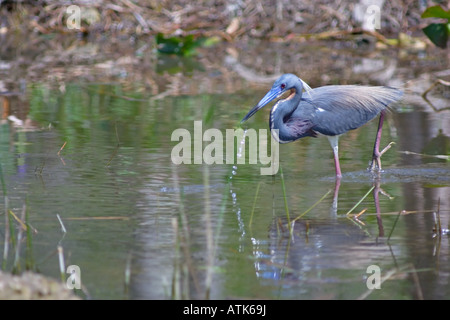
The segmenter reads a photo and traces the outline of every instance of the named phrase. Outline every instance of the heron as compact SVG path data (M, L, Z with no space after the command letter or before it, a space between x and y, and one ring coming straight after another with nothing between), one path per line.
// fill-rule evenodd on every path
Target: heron
M342 176L339 162L338 145L339 137L347 132L358 128L380 115L371 163L368 168L372 171L381 171L381 155L389 148L390 144L380 152L380 142L383 123L386 111L389 105L401 99L403 92L396 88L384 86L336 85L323 86L312 89L308 84L294 74L284 74L275 81L269 92L247 113L240 123L245 122L259 110L275 99L281 98L273 106L270 113L269 124L272 135L279 143L288 143L306 137L316 137L324 134L328 139L333 150L336 176L339 180Z

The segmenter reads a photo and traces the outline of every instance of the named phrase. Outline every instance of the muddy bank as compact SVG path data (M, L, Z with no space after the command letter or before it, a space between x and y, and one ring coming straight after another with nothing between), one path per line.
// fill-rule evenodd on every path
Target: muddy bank
M336 30L350 30L361 27L364 13L369 5L374 5L380 8L379 26L383 34L391 37L403 32L420 32L421 16L428 4L424 2L374 0L370 2L364 1L338 1L322 0L318 1L308 0L299 2L277 1L235 1L205 0L193 2L185 0L147 1L141 0L117 0L109 1L97 0L95 1L79 1L75 3L81 10L79 31L85 34L106 33L117 36L128 35L188 33L195 34L217 34L229 40L237 38L264 38L294 34L314 34ZM68 25L76 9L68 9L71 4L66 1L41 1L2 1L0 9L0 18L3 32L31 32L47 34L52 33L69 33Z
M68 289L60 282L42 275L30 272L25 272L21 275L17 276L6 273L0 271L0 300L67 300L80 299L73 292Z

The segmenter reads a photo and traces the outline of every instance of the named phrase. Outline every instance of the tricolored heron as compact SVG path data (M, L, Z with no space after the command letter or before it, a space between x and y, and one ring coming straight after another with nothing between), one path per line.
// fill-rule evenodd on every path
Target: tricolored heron
M379 148L384 117L388 105L400 99L403 94L399 89L381 86L331 85L311 89L306 83L294 74L284 74L275 81L271 89L253 109L242 119L241 123L247 120L259 110L273 100L282 96L288 91L288 96L277 101L271 110L269 122L272 135L281 143L288 143L307 136L316 137L319 133L327 136L333 149L336 173L337 179L342 177L339 161L338 150L338 139L343 133L360 127L380 114L380 118L374 148L370 170L381 169L381 163L380 158L386 149L380 152Z

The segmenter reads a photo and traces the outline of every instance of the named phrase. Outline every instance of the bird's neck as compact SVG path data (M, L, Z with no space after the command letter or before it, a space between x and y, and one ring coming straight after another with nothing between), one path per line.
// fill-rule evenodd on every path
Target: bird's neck
M273 107L270 114L270 129L282 129L286 121L290 116L297 108L300 103L302 95L301 90L297 88L293 88L287 98L278 100L276 104Z

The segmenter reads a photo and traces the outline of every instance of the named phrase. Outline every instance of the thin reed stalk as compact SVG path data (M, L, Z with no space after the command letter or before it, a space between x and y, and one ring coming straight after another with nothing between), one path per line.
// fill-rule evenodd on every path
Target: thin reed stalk
M280 171L282 187L284 200L286 215L288 223L288 228L290 233L291 231L291 223L289 211L287 200L286 188L285 186L283 170L282 171L282 167L280 164Z
M347 215L348 215L357 207L358 207L361 202L374 190L375 186L372 186L370 190L353 206L346 214Z
M9 246L10 234L9 225L8 204L8 199L6 187L3 174L1 162L0 164L0 179L2 186L3 193L4 199L4 205L5 227L5 231L4 248L3 253L2 270L6 270L8 255Z
M398 221L400 216L402 212L403 211L399 211L396 217L396 220L395 220L391 230L387 239L387 243L389 243L391 237Z
M326 193L315 203L309 208L297 217L296 218L291 221L294 222L299 219L301 218L309 212L320 203L329 195L332 190L331 189Z
M16 246L16 242L15 229L13 220L15 215L10 209L8 212L8 220L9 238L10 243L11 241L12 249L15 250Z
M23 232L27 229L26 225L21 221L25 221L26 206L24 203L22 210L20 220L20 226L17 237L17 242L15 254L14 265L14 272L20 273L19 272L21 271L20 260L20 252L21 244L23 236Z
M179 300L180 298L180 273L179 269L180 269L179 265L180 247L178 222L177 218L172 218L171 220L173 229L174 237L175 250L174 257L174 268L172 278L171 294L171 298L175 300Z
M215 254L219 243L219 239L221 232L222 225L223 219L226 209L226 205L228 201L230 189L230 184L228 184L228 187L224 189L224 194L222 200L221 208L219 214L217 218L217 224L215 233L213 257L215 257Z
M115 121L115 133L117 142L116 147L113 152L111 156L107 162L106 165L106 167L109 167L111 163L117 154L120 148L120 142L118 133L117 128L117 124Z
M393 276L394 274L398 273L398 270L396 268L388 271L385 276L381 278L380 282L380 286L387 280ZM368 289L368 290L355 299L358 300L365 300L371 293L375 291L374 289Z
M256 205L256 203L258 196L261 183L260 181L257 186L256 192L255 195L252 209L250 217L249 226L250 230L252 228L252 224L254 212Z
M56 214L58 220L61 226L61 230L64 234L68 232L67 231L63 223L63 222L60 217L59 214Z
M25 224L27 225L26 234L27 238L26 253L26 269L29 270L33 269L34 265L33 249L32 242L32 228L29 222L29 215L27 203L27 199L25 202L26 206L25 213Z
M293 237L289 236L287 241L288 241L285 252L284 257L283 265L280 271L280 279L283 281L280 281L280 284L278 288L278 299L280 299L283 291L284 276L285 278L287 269L289 269L288 264L289 253L291 246L291 242L292 238ZM292 230L288 230L291 232L292 232Z
M184 258L186 262L186 266L184 269L184 274L185 274L183 295L185 299L189 299L190 295L189 290L189 275L191 276L194 286L197 292L200 291L198 282L196 274L191 257L190 248L190 233L188 219L184 207L184 195L180 187L179 182L179 178L176 169L174 169L172 174L174 189L179 191L175 193L176 201L179 206L179 212L181 224L181 230L179 236L180 247L183 251Z
M65 263L64 258L63 247L60 245L58 245L57 248L59 264L61 281L64 283L66 282L65 273Z
M435 227L436 231L440 236L442 233L442 228L440 216L440 197L438 200L438 208L436 212L434 212L435 222L436 226Z
M204 215L205 223L206 241L207 257L207 261L205 283L205 299L210 299L210 295L211 289L212 279L214 263L214 242L212 226L211 215L211 208L209 188L210 183L209 176L209 166L204 164L203 169L203 174L204 196Z
M126 262L124 274L124 294L127 295L129 291L131 275L131 262L132 256L131 252L130 252L127 257Z
M0 180L2 187L3 194L6 198L7 194L6 185L4 179L2 168L1 162L0 164Z

